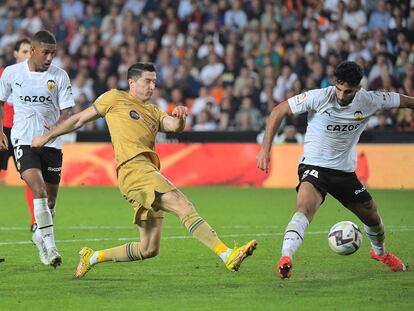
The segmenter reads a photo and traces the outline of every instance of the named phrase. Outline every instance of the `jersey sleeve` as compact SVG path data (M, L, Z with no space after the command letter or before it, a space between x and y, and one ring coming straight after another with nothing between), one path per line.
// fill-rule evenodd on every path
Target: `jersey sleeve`
M311 90L309 91L308 91L292 97L288 99L288 103L291 109L293 114L300 114L309 111L318 109L317 108L317 107L319 100L318 100L321 94L320 94L319 90Z
M113 100L113 92L109 91L107 91L98 97L93 104L94 107L100 116L103 117L108 113L112 106L114 101Z
M9 68L7 67L6 67L3 72L0 78L0 101L5 101L8 99L10 95L12 90L11 85L11 80L12 74Z
M75 104L72 92L72 89L70 81L68 74L64 71L62 70L63 73L61 79L61 84L58 95L59 105L60 110L67 109L65 108L73 107Z
M392 92L370 91L369 90L368 95L370 99L375 106L377 106L378 110L387 109L398 108L400 105L400 96L398 93Z
M154 105L154 108L157 114L158 114L159 124L160 126L161 124L163 119L169 115L165 112L166 111L161 110L158 106Z

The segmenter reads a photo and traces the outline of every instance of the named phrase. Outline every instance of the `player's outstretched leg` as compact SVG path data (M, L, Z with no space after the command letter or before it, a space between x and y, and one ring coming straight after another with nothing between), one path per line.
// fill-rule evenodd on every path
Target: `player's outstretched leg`
M385 250L384 242L385 238L385 233L384 226L381 220L379 225L373 226L368 226L364 224L364 229L368 238L370 241L372 247L370 251L370 255L372 259L382 262L389 267L390 270L394 272L401 272L406 271L406 266L399 258L388 251Z
M211 227L197 212L184 194L177 189L174 189L158 197L156 202L157 206L163 210L179 217L180 221L187 229L191 235L206 246L221 258L227 268L231 271L238 271L242 262L249 256L251 256L257 245L257 241L253 240L241 247L236 247L232 249L226 246L219 238L216 232Z
M92 249L87 247L83 247L79 252L80 258L79 262L74 274L76 278L81 278L90 270L93 265L91 264L90 260L94 253Z
M251 240L251 241L240 247L235 246L231 251L229 255L225 264L228 270L232 271L238 271L242 262L249 256L251 256L256 248L257 244L257 240Z
M396 256L387 250L384 255L377 255L375 252L374 248L371 248L370 253L371 258L378 261L382 262L386 265L387 265L390 270L394 272L404 272L406 271L406 267L404 263Z
M289 278L291 277L292 273L293 266L291 257L289 256L282 256L277 267L279 274L282 279Z
M231 271L238 271L242 262L249 256L251 256L256 248L257 242L253 240L240 247L229 248L221 241L216 233L204 219L200 217L198 213L193 208L192 211L180 218L183 224L193 236L217 254L222 259L226 266Z
M125 262L143 260L144 258L141 253L140 246L140 242L133 242L107 249L95 251L88 247L84 247L79 251L80 258L79 262L74 274L76 278L81 278L95 265L99 263L106 262ZM152 257L150 253L146 258Z
M288 224L286 228L282 248L282 256L277 267L278 273L282 279L286 278L290 278L292 274L292 260L293 256L302 243L306 228L309 226L309 222L306 216L302 213L296 212L293 216L291 220Z

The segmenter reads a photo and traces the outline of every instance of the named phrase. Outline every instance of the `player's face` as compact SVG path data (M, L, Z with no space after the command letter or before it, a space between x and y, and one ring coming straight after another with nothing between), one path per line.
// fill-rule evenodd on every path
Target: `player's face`
M24 43L22 43L19 48L19 50L14 52L14 56L16 60L16 63L19 63L26 60L30 57L30 44Z
M340 106L346 106L350 104L354 98L356 94L356 93L361 87L360 85L356 86L352 86L347 83L337 83L336 82L335 87L336 98Z
M31 46L31 52L30 61L34 64L35 70L36 71L45 71L49 68L54 56L55 56L56 52L56 44L51 44L40 42L34 42Z
M145 102L151 98L153 93L156 86L156 73L147 71L143 72L141 76L136 80L132 79L129 79L130 93L135 97Z

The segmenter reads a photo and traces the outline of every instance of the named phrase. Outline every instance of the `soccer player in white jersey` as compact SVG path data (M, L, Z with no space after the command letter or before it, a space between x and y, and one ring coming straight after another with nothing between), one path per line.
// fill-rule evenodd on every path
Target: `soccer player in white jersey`
M0 120L3 120L3 104L12 93L15 112L11 136L17 167L22 178L30 188L33 194L34 212L38 227L32 236L32 240L38 248L40 260L44 264L49 264L55 268L61 264L61 257L55 245L53 225L53 218L60 179L62 163L62 141L58 138L50 142L40 149L31 149L31 141L33 137L47 132L49 128L67 119L74 104L69 77L65 71L51 64L53 58L56 52L56 39L50 32L43 30L38 32L33 36L30 49L30 60L6 67L0 80ZM3 132L3 124L0 122L0 150L7 150L7 140Z
M363 222L365 231L372 246L370 255L373 259L383 262L394 272L407 270L405 266L400 259L385 249L384 244L384 226L371 195L358 179L355 173L356 167L356 144L368 121L369 117L375 114L378 110L392 108L407 108L414 109L414 98L391 92L367 91L361 88L360 83L363 75L361 67L354 62L341 62L334 71L335 85L322 89L311 90L293 97L281 103L272 110L266 128L262 148L257 157L257 164L258 168L267 172L270 159L271 144L283 118L288 115L300 114L308 111L308 123L304 145L304 153L300 160L298 171L299 181L297 192L296 212L287 226L282 247L282 256L277 267L279 274L281 278L289 278L292 273L292 258L302 243L305 231L319 207L324 201L326 194L329 193L354 214Z

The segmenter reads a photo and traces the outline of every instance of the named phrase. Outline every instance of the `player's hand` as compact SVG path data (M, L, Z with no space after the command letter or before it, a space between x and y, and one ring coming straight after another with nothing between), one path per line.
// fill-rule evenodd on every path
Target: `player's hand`
M267 173L268 173L270 158L270 153L265 151L262 149L258 154L256 158L257 162L257 167L262 170L263 170Z
M172 116L182 119L186 118L188 115L188 111L187 107L183 106L176 106L172 112Z
M1 132L0 137L0 151L8 150L8 141L7 136L3 133L5 132Z
M48 141L48 138L44 135L40 136L37 136L33 137L31 145L32 148L40 148L44 146Z
M50 131L57 126L53 125L48 125L46 122L44 125L44 129L45 128Z

